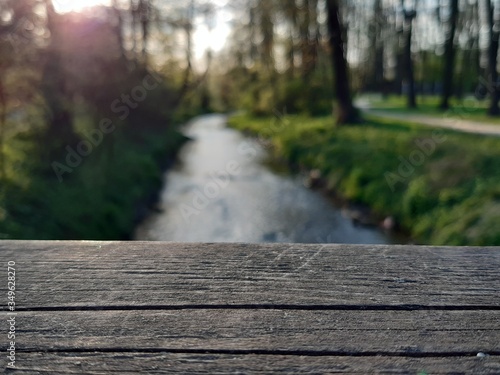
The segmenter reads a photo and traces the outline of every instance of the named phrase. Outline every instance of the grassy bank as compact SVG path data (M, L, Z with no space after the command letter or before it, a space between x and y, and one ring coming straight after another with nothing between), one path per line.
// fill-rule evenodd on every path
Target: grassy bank
M163 170L168 160L172 160L185 138L173 129L158 134L140 137L140 141L130 139L118 130L106 137L103 142L70 173L65 174L62 183L45 160L26 156L40 154L36 139L36 134L19 134L9 139L6 152L8 169L0 193L0 239L82 239L105 240L129 238L135 226L147 211L147 206L153 204L162 184Z
M472 121L477 122L500 125L500 118L488 116L487 114L489 102L486 100L478 100L474 98L469 98L461 100L452 97L450 102L451 108L444 112L438 108L442 98L434 96L420 96L417 101L418 109L407 109L407 98L403 96L391 96L385 99L378 97L374 98L366 97L373 109L377 109L398 114L410 114L432 116L440 118L447 118Z
M437 131L411 124L402 124L396 121L370 121L363 124L335 128L331 117L315 118L288 116L281 118L253 118L242 115L231 118L230 123L233 127L270 140L275 157L288 162L293 168L318 169L330 188L350 200L367 204L381 216L391 215L420 243L439 245L500 245L500 143L500 139L443 131Z

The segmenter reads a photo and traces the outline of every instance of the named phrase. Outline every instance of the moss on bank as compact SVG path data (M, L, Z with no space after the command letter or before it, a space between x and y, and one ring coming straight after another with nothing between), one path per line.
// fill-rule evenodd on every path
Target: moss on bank
M254 118L242 115L230 118L230 124L235 128L252 133L272 141L274 157L286 160L293 168L318 169L329 187L350 200L367 204L381 215L392 215L418 242L439 245L500 245L500 148L500 139L441 130L437 131L429 128L390 120L371 120L363 124L335 128L331 117L313 118L297 116L287 116L276 118Z

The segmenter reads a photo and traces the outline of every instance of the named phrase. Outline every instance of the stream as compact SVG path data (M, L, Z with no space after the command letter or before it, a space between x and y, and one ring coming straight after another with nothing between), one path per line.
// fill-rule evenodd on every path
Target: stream
M134 236L135 240L187 242L238 242L259 243L263 242L383 244L394 243L393 239L381 230L354 225L351 219L343 215L341 210L320 192L307 189L298 176L284 176L276 173L264 164L267 152L256 140L247 138L239 132L226 127L226 115L207 115L196 118L185 126L184 133L194 140L187 143L181 151L176 165L165 174L165 182L157 212L151 214L137 229Z

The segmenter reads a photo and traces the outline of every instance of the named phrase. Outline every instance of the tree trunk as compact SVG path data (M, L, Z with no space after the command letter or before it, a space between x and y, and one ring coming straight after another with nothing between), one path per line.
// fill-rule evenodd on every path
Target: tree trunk
M3 77L3 71L0 75L0 179L3 187L6 179L6 172L5 149L4 151L5 143L5 135L7 103L6 95L3 83L2 81Z
M489 77L488 84L488 90L491 95L491 100L488 114L492 116L497 116L500 114L499 101L500 97L498 87L498 81L497 60L499 45L499 38L500 34L497 30L496 23L494 19L494 14L495 10L491 0L486 0L486 9L487 7L489 37L490 37L488 52L488 73Z
M342 24L339 4L339 0L327 0L328 26L330 37L329 41L332 55L332 66L334 70L335 81L334 84L334 89L336 93L338 103L337 124L340 125L350 123L354 123L359 121L358 112L353 105L351 96L349 83L348 68L343 37L343 28Z
M248 25L250 42L249 51L250 62L254 63L258 60L258 56L257 35L257 7L252 5L249 10L249 21Z
M474 60L473 64L475 76L480 77L482 73L483 69L481 65L482 50L480 44L480 31L481 19L479 7L479 3L477 2L473 5L474 13L474 17L475 23L477 27L477 30L474 36L474 46L475 44L474 53Z
M186 61L187 65L184 74L180 91L178 97L178 102L180 103L186 94L189 89L189 83L191 78L192 68L192 60L193 38L193 28L195 5L194 0L191 0L188 10L187 20L184 26L185 35L186 39Z
M287 71L286 69L287 78L291 80L294 78L295 74L295 45L293 32L293 28L291 27L289 31L289 39L287 47Z
M371 51L371 58L370 62L373 66L369 70L369 75L367 84L369 91L383 91L384 75L384 51L383 28L382 21L383 23L383 17L382 0L375 0L373 7L373 18L371 22L372 24L370 29Z
M122 15L118 4L118 0L112 0L112 6L116 19L116 35L118 40L120 52L120 58L123 64L124 63L125 63L127 59L125 46L124 35L123 37L124 28Z
M318 36L319 32L318 28L319 26L317 21L318 15L317 9L318 5L318 0L304 0L304 3L302 7L302 18L300 26L301 45L302 65L302 77L305 82L307 82L311 74L316 69L318 56L318 48L319 40ZM314 30L312 26L316 26Z
M314 26L311 38L309 52L310 64L309 69L309 73L315 71L318 63L319 43L320 43L321 33L320 26L318 21L318 0L310 0L311 12L311 26Z
M309 0L304 0L303 4L301 8L301 13L300 35L300 39L302 62L301 71L302 69L302 77L305 82L309 73L309 68L310 58L309 54L310 32L309 30L310 26L310 4Z
M455 63L455 58L456 50L454 45L454 41L456 32L459 9L458 0L451 0L450 5L450 12L449 29L445 44L444 66L443 75L443 91L442 100L440 105L440 109L445 110L449 110L449 100L453 92L453 82Z
M138 15L138 11L137 9L138 7L135 0L130 0L131 25L130 32L131 30L131 35L132 45L131 50L132 54L132 58L136 63L138 59L137 56L137 33Z
M262 36L262 40L260 52L260 57L262 62L264 66L268 72L274 70L274 41L275 43L273 12L274 12L273 5L270 1L266 0L260 0L258 4L258 8L260 19L260 29Z
M407 94L407 108L413 109L417 107L416 101L415 84L414 71L414 67L411 46L412 48L413 21L416 16L416 10L407 11L404 6L404 0L401 1L403 7L404 19L404 64L405 72L404 72Z
M142 52L141 50L143 64L146 66L148 65L147 50L147 46L149 38L150 18L150 8L151 6L148 0L139 0L139 8L140 20L142 32Z
M58 17L50 0L46 0L47 12L47 23L51 38L47 53L46 63L43 71L42 90L48 109L47 127L46 134L49 154L57 155L60 148L64 149L65 146L74 144L78 139L73 129L73 115L68 91L66 87L66 79L62 62L61 49L61 45L57 21Z
M297 53L296 48L296 44L295 31L299 28L298 21L298 17L299 10L297 5L296 0L287 0L282 3L283 10L289 24L289 35L287 45L287 78L291 80L295 77L296 59Z

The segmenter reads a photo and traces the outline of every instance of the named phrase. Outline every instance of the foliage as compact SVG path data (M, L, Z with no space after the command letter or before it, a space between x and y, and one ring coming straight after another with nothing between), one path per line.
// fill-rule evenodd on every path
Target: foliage
M9 179L2 187L0 194L0 238L9 239L87 239L102 240L130 238L133 228L143 216L148 206L155 203L156 194L161 187L164 161L172 158L176 151L184 141L184 137L170 129L161 136L147 136L142 145L132 142L122 134L113 134L113 141L108 140L96 150L77 168L60 183L55 175L44 172L44 166L27 155L33 155L36 151L33 141L34 134L15 137L9 144L9 165L13 167L8 173Z
M294 168L319 169L329 188L351 200L368 204L382 217L392 215L418 242L439 245L500 245L498 230L500 223L500 178L497 173L500 167L500 139L444 131L446 141L438 145L421 166L415 166L411 175L394 185L393 191L386 178L387 171L397 174L404 157L407 161L413 151L419 150L416 140L432 139L433 129L395 121L370 121L363 124L334 129L331 117L313 118L302 116L288 116L280 121L281 126L270 126L276 121L270 118L255 118L242 115L231 118L230 122L233 127L269 138L272 142L274 155L287 161Z
M141 0L138 8L129 9L140 15L142 32L128 52L124 42L123 12L114 1L113 6L96 8L89 12L57 13L52 1L28 0L10 0L0 5L0 190L0 238L23 239L129 239L134 227L154 202L161 186L163 169L186 139L176 131L175 111L183 95L183 81L168 81L168 76L154 71L148 63L149 19L140 12L151 12L149 1ZM74 150L96 132L100 133L91 150L69 169L68 149ZM62 179L56 172L54 162L66 169ZM101 131L103 121L110 121L113 126L110 131ZM184 71L179 62L172 71ZM138 24L133 24L132 33L137 31Z

